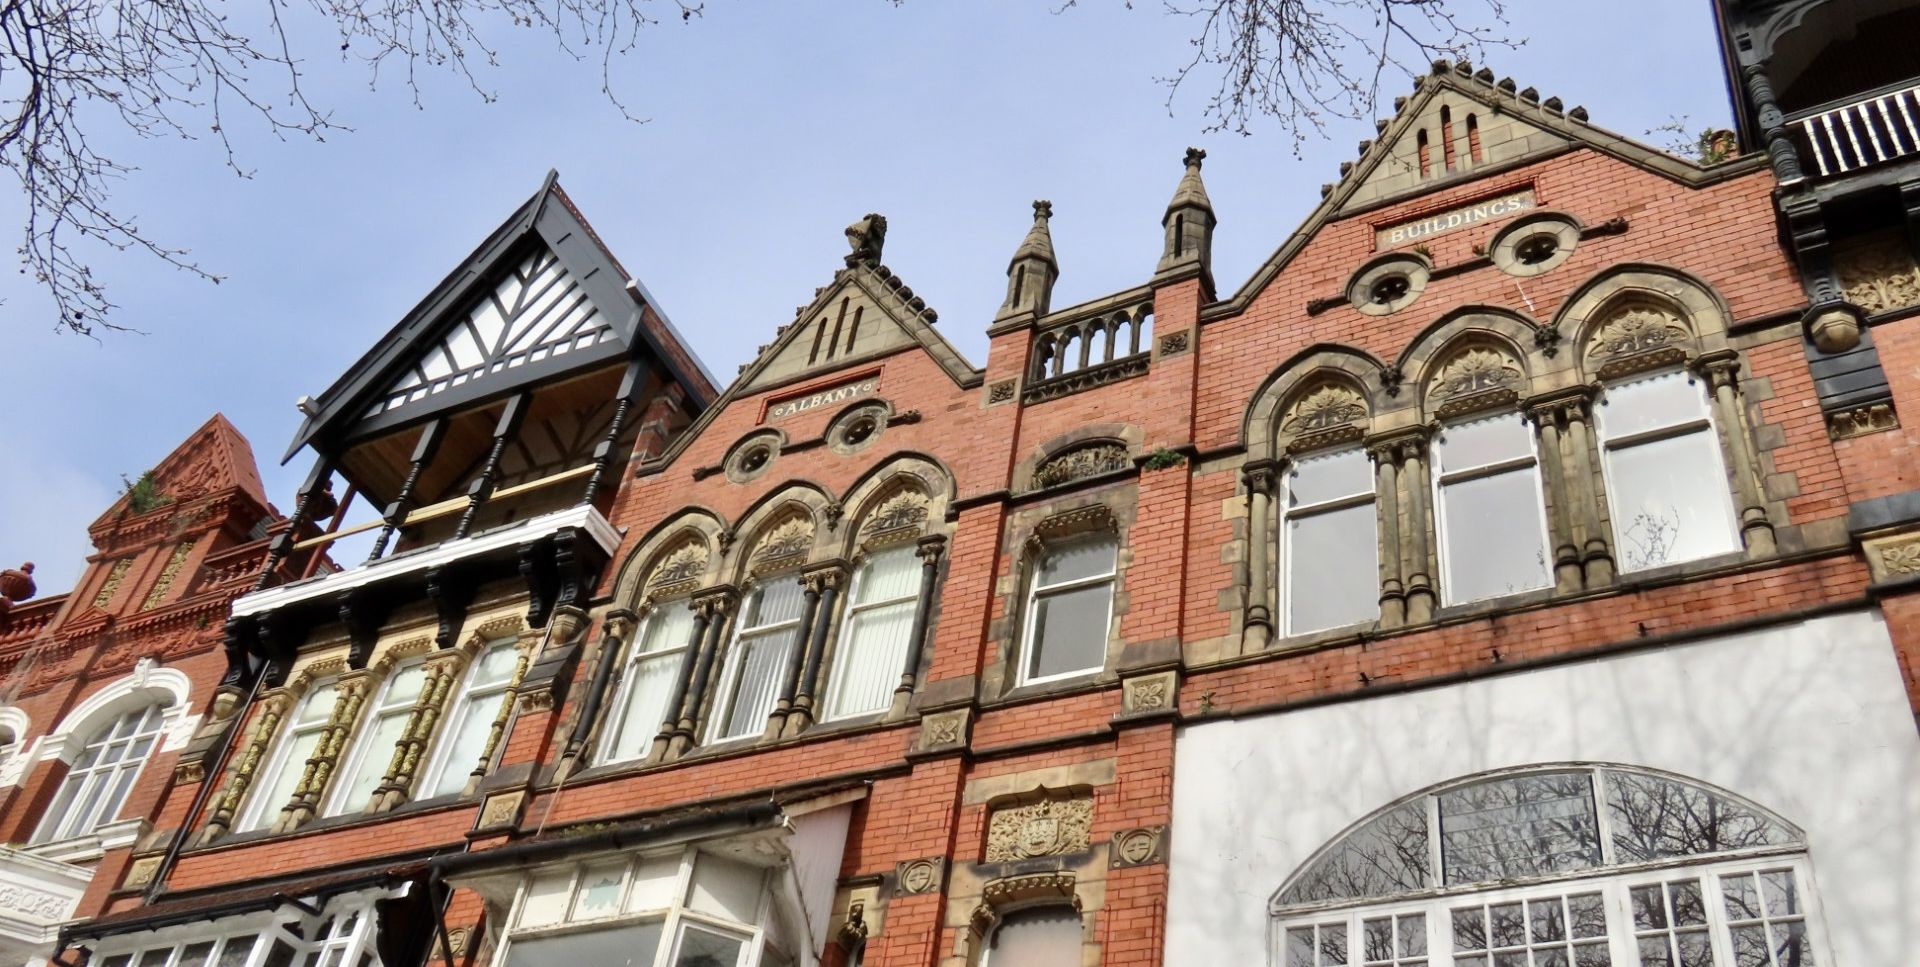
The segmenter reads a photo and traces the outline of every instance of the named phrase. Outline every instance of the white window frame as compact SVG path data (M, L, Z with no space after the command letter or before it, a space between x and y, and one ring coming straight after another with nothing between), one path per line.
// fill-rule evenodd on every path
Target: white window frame
M1039 554L1033 556L1033 565L1024 604L1024 626L1016 682L1021 686L1047 683L1097 674L1105 669L1111 644L1113 615L1118 587L1117 576L1120 545L1118 533L1099 531L1094 533L1070 535L1042 547ZM1102 657L1100 664L1043 676L1032 676L1030 672L1038 657L1038 603L1043 596L1103 584L1108 584L1106 615L1101 627ZM1107 543L1111 547L1112 561L1105 573L1046 585L1039 583L1045 558L1070 544L1097 542Z
M1379 618L1379 533L1378 480L1372 460L1361 453L1368 466L1368 486L1365 492L1331 498L1296 508L1290 505L1291 479L1298 471L1299 464L1335 457L1362 448L1340 447L1296 457L1294 466L1282 470L1281 483L1277 563L1281 588L1283 635L1306 634L1376 622ZM1372 617L1348 623L1309 628L1295 627L1293 612L1293 551L1289 524L1294 521L1348 509L1363 505L1374 508L1368 538L1373 547L1374 573L1372 584L1374 607Z
M273 810L287 806L285 802L274 804L266 801L273 783L259 781L264 777L277 777L289 764L287 760L298 735L326 729L331 719L331 708L328 716L302 726L299 721L299 714L311 697L320 689L332 687L335 705L340 700L338 677L312 683L292 706L278 728L278 734L272 740L272 750L266 758L266 768L254 771L246 802L235 822L235 830L241 832L254 831L272 823L269 817Z
M402 704L394 704L391 696L392 688L403 673L425 666L425 657L416 657L394 665L383 678L375 694L375 700L367 703L359 712L357 721L348 725L350 742L347 752L333 769L320 814L325 818L365 809L372 801L355 804L346 801L351 782L370 757L381 751L372 747L381 719L389 717L405 719L410 716L420 700L420 694ZM404 729L395 742L384 751L390 756L394 748L406 739ZM426 684L424 676L420 687L424 691Z
M1719 428L1713 419L1713 404L1707 390L1693 374L1669 368L1639 374L1605 384L1595 414L1595 429L1603 480L1607 490L1611 535L1617 549L1624 546L1622 515L1618 506L1612 456L1614 452L1645 444L1697 434L1704 436L1716 473L1715 480L1731 538L1731 546L1721 551L1697 557L1668 561L1642 568L1629 568L1622 553L1615 553L1617 566L1622 573L1634 573L1739 552L1743 544L1738 513L1734 506ZM1676 374L1684 374L1689 384L1698 390L1702 404L1698 415L1655 428L1618 436L1608 435L1606 410L1607 394L1614 389Z
M469 713L476 702L508 695L514 686L512 674L499 682L476 688L475 682L489 652L497 648L517 649L517 637L509 636L491 640L481 645L473 655L463 675L459 692L437 724L433 751L426 769L419 771L414 780L414 790L432 792L444 777L444 771L452 766L450 759L462 718Z
M159 750L168 726L166 707L156 702L128 708L99 727L88 738L80 754L95 753L91 765L72 768L63 778L51 806L44 815L29 842L37 845L85 836L116 820L138 780L145 764ZM102 797L86 806L91 815L68 822L74 808L91 785L99 783ZM118 749L120 755L113 763L101 764L100 759L110 749ZM116 738L115 733L128 719L133 719L132 731ZM132 755L130 750L144 739L147 747L140 755ZM14 755L19 744L17 740L6 754ZM113 791L116 787L122 789L116 798Z
M195 967L216 964L227 943L239 938L252 937L252 949L241 967L263 967L278 941L293 950L292 967L318 964L327 951L340 950L344 956L330 962L335 967L356 967L361 954L370 954L375 965L381 964L374 942L375 899L394 894L389 890L344 894L325 901L319 916L307 915L290 906L144 932L105 938L93 946L90 963L102 967L137 967L151 950L170 950L164 967ZM209 942L216 944L203 961L186 961L183 956L187 948ZM348 914L358 914L353 930L343 935L338 932L339 922ZM296 935L292 929L297 927L308 936Z
M798 572L786 572L760 580L742 603L733 630L712 711L705 726L709 741L714 744L754 739L762 735L766 724L763 716L760 729L727 734L725 728L734 711L743 670L745 649L741 645L750 637L757 639L793 632L794 638L788 648L804 649L807 643L800 640L806 617L804 598L798 614L791 619L753 626L746 625L746 616L751 613L768 586L775 582L799 582Z
M626 649L619 682L612 707L613 711L602 727L596 759L602 764L620 761L633 761L647 754L622 758L616 754L614 740L626 727L632 688L637 679L639 666L655 662L685 661L685 655L692 644L691 637L656 651L641 652L653 622L667 620L662 616L667 609L690 609L691 598L682 597L653 605L647 610ZM673 710L663 710L669 715Z
M1554 586L1553 535L1547 523L1543 474L1541 470L1537 435L1524 415L1513 411L1479 413L1448 422L1442 426L1430 449L1432 504L1441 574L1442 606L1451 606L1493 601L1517 595L1537 592ZM1544 558L1542 582L1536 586L1469 599L1456 599L1452 554L1445 511L1446 486L1521 470L1528 470L1532 483L1534 519L1538 526ZM1441 454L1448 428L1508 417L1517 417L1528 444L1527 455L1443 472Z
M900 554L912 560L915 556L913 545L897 545L870 552L870 556L856 568L843 611L825 698L830 704L847 674L848 653L855 633L856 617L862 614L906 603L919 608L921 593L920 580L912 581L910 590L900 596L874 601L862 601L860 596L866 584L873 557L885 554ZM889 706L848 711L829 704L822 708L822 721L845 719L885 712ZM904 661L904 654L896 656L892 668L896 676ZM910 630L905 647L908 651L913 647ZM918 572L918 567L910 567L910 572Z
M694 927L742 940L742 955L736 967L759 967L768 939L768 921L776 915L774 897L777 886L772 870L763 870L752 924L745 924L693 910L689 901L694 872L703 851L694 845L667 850L616 856L603 855L535 869L521 878L505 922L509 925L493 963L502 967L511 964L513 943L630 927L650 922L661 923L661 937L653 963L654 967L671 967L677 957L687 928ZM625 863L613 914L574 920L584 874L623 859ZM628 911L627 906L632 901L636 870L644 863L678 855L678 866L669 905ZM564 911L557 922L529 927L521 926L533 882L563 870L568 872Z

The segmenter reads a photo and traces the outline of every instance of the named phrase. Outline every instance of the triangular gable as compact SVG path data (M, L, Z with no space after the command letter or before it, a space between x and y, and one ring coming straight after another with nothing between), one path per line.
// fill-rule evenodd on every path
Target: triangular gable
M977 387L984 381L984 370L972 367L934 327L938 315L884 264L859 261L837 272L829 284L817 291L814 301L797 311L794 321L780 328L772 342L759 348L755 360L742 366L738 375L713 404L658 457L646 464L648 473L668 465L701 434L702 430L735 400L748 395L843 370L918 346L961 388ZM838 324L839 348L829 356L827 349ZM851 321L861 308L858 333L852 332ZM844 302L848 313L843 323L840 308ZM824 318L828 324L823 334L818 322ZM816 339L822 345L818 353L813 349Z
M1708 168L1591 124L1584 108L1565 109L1557 97L1542 98L1531 88L1522 89L1510 78L1497 79L1490 70L1438 63L1430 75L1417 78L1415 95L1396 101L1396 115L1382 125L1378 139L1362 142L1359 160L1342 165L1340 182L1323 187L1323 200L1292 235L1233 296L1208 308L1205 318L1237 314L1258 294L1325 224L1527 164L1576 148L1594 149L1626 163L1692 187L1703 187L1765 167L1765 155L1749 155ZM1447 165L1447 138L1442 137L1443 110L1451 137L1453 165ZM1421 161L1423 131L1427 157L1424 167Z
M330 439L336 446L383 432L628 355L638 343L650 347L663 366L691 389L707 385L700 373L687 374L650 329L640 324L641 302L628 291L628 277L559 188L556 172L550 172L540 189L316 401L283 460L317 439Z
M232 489L238 489L263 509L269 506L249 441L221 414L217 413L177 446L151 470L156 489L176 504ZM98 528L111 524L124 510L131 497L123 494L92 526Z

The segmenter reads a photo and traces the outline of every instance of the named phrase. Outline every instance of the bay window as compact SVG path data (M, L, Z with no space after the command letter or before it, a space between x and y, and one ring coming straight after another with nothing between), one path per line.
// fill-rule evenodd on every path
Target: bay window
M648 753L652 741L663 727L676 674L690 645L695 617L686 600L653 605L647 612L629 650L599 756L603 762L640 758Z
M504 638L487 643L474 659L443 723L434 757L419 784L421 799L462 793L474 769L480 766L495 723L508 697L520 656L515 638Z
M1379 613L1378 535L1373 467L1364 450L1355 448L1297 459L1283 478L1280 562L1283 576L1283 609L1287 634L1299 634L1373 620Z
M1544 588L1551 584L1540 470L1533 435L1520 413L1514 412L1450 424L1436 438L1433 455L1436 518L1445 603L1459 604Z
M748 595L729 648L712 719L713 740L722 741L761 734L776 704L783 674L793 650L797 647L805 606L803 588L791 574L765 580Z
M1116 573L1117 541L1110 533L1061 540L1040 553L1027 594L1025 627L1019 678L1020 684L1033 684L1097 672L1105 667Z
M74 760L32 840L36 842L49 842L85 835L116 818L144 763L150 756L163 729L164 706L151 704L125 712L91 735ZM0 758L8 750L0 749Z
M426 679L424 661L414 660L395 668L380 685L375 700L363 714L364 718L353 731L350 749L335 778L325 815L334 815L367 807L390 766L395 747L403 736Z
M1731 796L1677 777L1612 766L1553 768L1465 781L1384 809L1319 852L1274 898L1277 962L1287 967L1811 967L1825 958L1817 947L1807 895L1811 876L1802 839L1794 828Z
M235 828L241 831L257 829L271 824L274 811L288 803L303 777L305 763L313 756L326 729L335 701L337 690L334 681L312 685L288 717L265 764L253 777L251 794Z
M919 595L920 569L913 545L902 545L874 552L861 564L852 581L822 718L833 719L887 710L904 664Z
M288 906L137 934L104 938L95 945L90 962L101 967L382 967L375 941L374 895L357 894L321 901L316 914Z
M1621 571L1632 571L1688 561L1738 550L1740 543L1725 467L1705 388L1690 374L1677 370L1607 386L1595 414Z

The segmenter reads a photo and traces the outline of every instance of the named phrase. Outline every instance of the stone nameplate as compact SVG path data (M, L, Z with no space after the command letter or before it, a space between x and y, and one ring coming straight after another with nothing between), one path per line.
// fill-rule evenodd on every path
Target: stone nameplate
M786 399L770 404L766 412L766 420L778 420L873 394L877 389L878 377L874 376L806 395Z
M1514 214L1533 208L1536 204L1532 187L1413 220L1376 228L1376 247L1380 249L1392 248L1416 242L1486 221Z

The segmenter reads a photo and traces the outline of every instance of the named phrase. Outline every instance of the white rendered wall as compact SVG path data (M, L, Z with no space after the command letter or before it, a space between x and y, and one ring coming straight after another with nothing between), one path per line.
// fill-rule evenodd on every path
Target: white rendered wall
M1822 933L1837 965L1920 965L1920 741L1881 617L1863 610L1747 634L1398 695L1188 728L1177 738L1166 964L1269 965L1268 902L1276 890L1313 853L1342 830L1396 799L1451 779L1495 769L1565 761L1615 762L1668 770L1728 789L1774 811L1807 833Z

